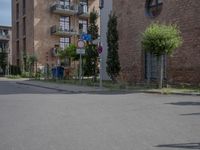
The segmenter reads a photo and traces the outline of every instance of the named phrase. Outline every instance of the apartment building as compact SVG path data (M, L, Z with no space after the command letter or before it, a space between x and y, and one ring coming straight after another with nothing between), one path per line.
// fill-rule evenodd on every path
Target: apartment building
M33 55L37 56L38 60L38 66L45 66L47 63L49 66L53 66L57 63L56 58L53 52L55 47L59 47L63 48L71 43L76 44L82 33L87 33L89 14L93 8L98 11L98 0L12 0L12 10L13 40L13 63L18 66L22 66L26 60L28 55Z
M12 48L12 44L11 40L12 38L12 34L11 27L9 26L0 26L0 53L1 57L0 64L0 75L5 75L8 70L9 63L10 64L12 64L12 57L11 59L12 53L11 53Z
M133 82L145 82L148 74L152 80L157 78L158 70L158 65L155 56L151 55L150 57L147 57L147 54L142 50L141 45L141 40L142 34L149 25L153 22L157 22L169 24L176 24L179 26L182 33L183 41L183 45L179 48L175 50L174 54L170 57L166 57L165 62L165 77L168 83L178 83L176 84L184 83L200 85L200 14L200 1L198 0L131 0L113 0L113 11L117 14L118 18L119 44L119 54L121 65L121 78L126 81ZM147 66L150 66L149 70L148 71Z

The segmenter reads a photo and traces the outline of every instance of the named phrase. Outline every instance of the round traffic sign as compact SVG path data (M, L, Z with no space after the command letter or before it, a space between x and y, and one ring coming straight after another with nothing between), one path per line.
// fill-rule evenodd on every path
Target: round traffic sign
M84 48L85 46L85 44L83 40L79 40L77 44L78 44L78 48Z

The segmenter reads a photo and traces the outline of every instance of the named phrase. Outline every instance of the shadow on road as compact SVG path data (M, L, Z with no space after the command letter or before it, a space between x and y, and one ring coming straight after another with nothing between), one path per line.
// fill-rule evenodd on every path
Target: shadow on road
M173 148L188 149L195 149L199 150L200 148L200 143L182 143L178 144L174 144L162 145L155 146L157 147L164 148Z
M200 106L200 102L193 102L187 101L189 102L183 102L169 103L164 103L167 104L175 105L182 106Z
M38 87L35 87L23 85L16 84L16 82L14 81L0 81L0 95L4 95L19 94L68 94L70 93L55 90L42 88Z
M191 113L189 114L181 114L181 116L189 116L196 115L194 116L199 115L200 115L200 113Z

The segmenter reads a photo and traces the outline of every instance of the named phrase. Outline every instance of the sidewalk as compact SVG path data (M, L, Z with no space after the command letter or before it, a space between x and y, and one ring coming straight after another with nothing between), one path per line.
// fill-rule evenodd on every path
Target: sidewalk
M128 88L122 89L118 89L106 88L104 87L102 88L94 86L83 86L63 83L53 83L49 82L32 80L24 79L17 79L13 80L13 79L0 78L0 80L15 81L17 84L26 85L44 88L60 91L64 92L75 93L90 93L115 94L119 94L138 93L144 93L155 94L174 95L181 95L196 96L200 96L200 91L187 90L179 89L172 89L174 88L168 89L147 89L143 88L137 89L126 89Z
M109 89L105 88L96 87L86 86L73 85L69 84L55 83L46 82L42 81L26 80L21 80L23 81L18 81L15 83L19 84L32 86L44 88L60 91L74 93L87 93L104 92L109 91Z

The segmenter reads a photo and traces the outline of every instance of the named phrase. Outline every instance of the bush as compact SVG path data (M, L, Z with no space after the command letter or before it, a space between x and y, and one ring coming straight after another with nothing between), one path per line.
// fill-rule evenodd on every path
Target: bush
M20 67L13 65L10 66L10 71L11 75L20 75L21 73Z

